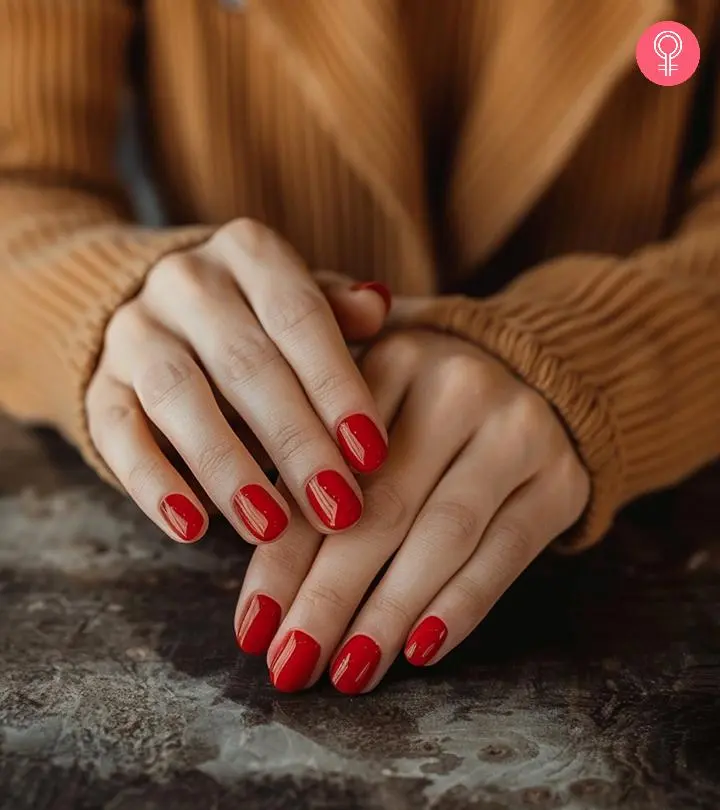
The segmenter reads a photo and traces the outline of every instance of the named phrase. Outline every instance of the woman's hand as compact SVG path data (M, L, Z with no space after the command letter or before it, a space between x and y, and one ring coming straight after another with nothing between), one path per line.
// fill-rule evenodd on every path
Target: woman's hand
M390 453L384 468L364 485L365 509L362 521L351 531L324 541L307 533L303 542L282 543L255 550L236 611L236 631L241 648L257 653L267 648L272 682L281 690L292 691L311 685L330 661L332 681L340 691L351 694L372 690L402 648L411 664L434 664L471 632L518 575L554 538L578 520L589 496L589 479L556 415L544 399L482 350L457 338L421 331L405 331L383 338L361 361L362 370L390 432ZM368 593L377 574L392 559L378 584Z
M141 509L173 538L188 543L202 537L208 518L195 492L159 448L157 433L166 439L213 502L249 543L277 540L289 526L290 511L287 502L268 481L259 464L226 419L227 411L234 411L266 451L310 524L322 532L345 530L360 519L363 498L348 465L356 472L367 473L378 469L386 457L387 436L379 413L345 342L375 335L387 315L387 291L380 285L354 285L326 273L320 287L290 248L268 229L249 220L238 220L220 229L208 242L198 248L167 256L151 270L139 295L116 312L108 324L102 358L87 392L86 407L91 437L106 463Z

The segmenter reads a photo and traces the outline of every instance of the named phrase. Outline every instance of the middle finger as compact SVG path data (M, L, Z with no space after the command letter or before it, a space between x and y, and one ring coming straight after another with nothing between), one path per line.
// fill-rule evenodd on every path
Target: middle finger
M458 425L453 436L448 430L442 442L417 442L417 436L427 436L434 420L421 393L410 392L392 432L392 448L387 463L366 487L364 519L354 529L323 544L268 652L268 663L273 684L282 691L295 691L310 685L319 675L376 575L399 546L418 512L442 472L464 443L466 430Z

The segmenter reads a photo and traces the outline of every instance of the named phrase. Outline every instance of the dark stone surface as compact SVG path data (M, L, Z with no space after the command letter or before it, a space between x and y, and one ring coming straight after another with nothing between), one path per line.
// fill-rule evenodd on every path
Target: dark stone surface
M375 695L347 700L324 684L308 694L280 695L269 686L263 662L238 655L231 632L232 609L247 560L247 549L222 525L199 547L179 547L164 538L131 505L102 485L58 440L0 421L0 808L9 810L306 809L383 809L627 808L634 810L716 810L720 805L720 521L717 508L720 476L710 471L672 494L651 499L622 517L613 536L598 549L573 560L547 555L525 575L475 635L437 667L421 672L398 666Z

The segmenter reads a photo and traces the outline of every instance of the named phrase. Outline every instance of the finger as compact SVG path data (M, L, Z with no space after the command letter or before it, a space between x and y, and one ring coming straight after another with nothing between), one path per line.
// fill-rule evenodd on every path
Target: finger
M363 341L375 336L380 330L391 307L392 300L390 292L386 285L379 282L364 282L358 283L348 277L328 271L313 272L313 277L326 297L341 331L346 341Z
M540 552L579 518L587 498L586 479L574 474L573 463L563 460L551 469L542 473L515 492L497 513L488 527L476 552L439 593L427 608L407 639L404 656L413 664L423 666L435 663L464 639L484 618L499 598Z
M142 360L133 364L132 381L139 400L147 416L175 448L197 481L241 536L249 543L270 542L279 538L289 525L289 509L222 415L204 374L184 347L159 329L148 342Z
M358 473L370 473L379 468L386 458L387 436L372 398L350 353L327 300L298 256L270 230L254 222L238 221L221 230L201 249L209 255L226 263L262 327L293 370L315 411L331 435L335 436L347 461Z
M354 529L323 544L268 652L268 663L273 684L282 691L294 691L310 685L319 676L366 592L382 567L397 549L434 484L465 441L465 427L459 424L454 433L448 430L442 443L418 441L418 437L428 436L434 414L421 397L411 390L392 431L392 449L385 467L368 482L365 492L365 509L363 521Z
M247 653L259 655L266 653L279 627L282 617L286 614L320 547L322 536L304 518L294 501L289 499L291 512L290 529L279 542L258 547L253 555L242 585L236 608L234 625L236 638L239 648ZM289 494L281 482L277 487L283 495Z
M488 421L461 453L429 497L385 574L363 606L330 668L331 679L336 688L349 695L372 690L380 681L402 647L412 625L428 604L474 552L487 525L510 493L537 472L539 459L531 459L523 441L518 441L517 432L509 432L510 423L501 411L501 418Z
M158 317L190 344L222 395L235 409L265 449L309 521L320 531L343 531L359 520L362 510L362 494L339 449L314 411L292 370L249 309L231 277L207 264L208 259L196 257L176 271L176 286L180 288L172 299L158 305ZM356 413L340 421L338 432L348 447L353 446L368 470L381 464L386 452L386 442L366 414ZM208 276L199 285L196 275L203 271Z
M265 653L274 638L281 620L287 613L310 569L322 542L322 535L314 530L312 526L300 518L295 502L289 499L292 513L291 528L280 542L256 549L245 577L235 612L235 631L238 644L243 651L254 654ZM382 404L381 415L386 424L390 423L401 400L410 370L404 375L397 373L382 378L380 365L376 363L372 389L373 396L377 395ZM277 487L283 495L286 491L286 485L281 481Z
M367 351L359 362L359 366L383 421L386 426L391 425L394 416L398 413L411 381L416 375L423 358L422 348L415 336L401 333L396 333L385 338Z
M160 450L154 439L139 402L131 388L97 375L87 393L88 424L92 440L103 459L130 496L145 514L172 539L184 543L197 542L204 534L208 525L207 514L190 488Z

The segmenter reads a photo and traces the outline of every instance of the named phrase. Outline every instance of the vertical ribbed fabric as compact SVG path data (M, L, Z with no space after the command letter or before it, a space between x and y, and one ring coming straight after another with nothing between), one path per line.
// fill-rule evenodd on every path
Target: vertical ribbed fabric
M258 218L284 235L311 266L386 281L396 293L428 296L428 304L403 322L447 330L488 349L549 399L565 421L593 478L592 502L576 544L582 546L602 535L619 505L638 494L674 482L720 452L720 144L716 144L690 186L677 188L698 83L661 90L633 70L634 41L647 24L670 16L692 25L706 54L719 21L717 0L688 0L675 10L666 0L597 0L593 5L556 0L510 3L475 0L253 0L234 8L217 0L0 0L0 406L19 418L56 425L100 472L102 468L87 433L83 402L108 319L141 285L149 268L164 254L204 241L218 225L241 215ZM154 231L133 224L114 166L119 113L127 86L126 47L138 21L145 27L149 144L155 178L175 227ZM437 287L469 274L491 258L507 284L490 299L432 297ZM667 231L679 191L688 191L684 220L674 234Z

